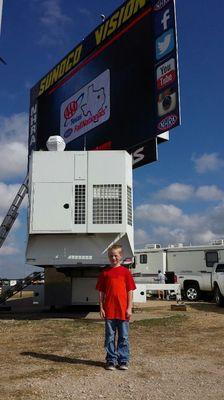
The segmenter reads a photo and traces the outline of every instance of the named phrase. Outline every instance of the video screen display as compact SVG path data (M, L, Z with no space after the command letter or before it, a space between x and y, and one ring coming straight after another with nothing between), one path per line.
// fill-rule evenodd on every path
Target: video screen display
M124 149L130 152L147 143L148 149L152 145L153 151L149 151L148 161L146 153L144 163L154 161L150 158L155 156L155 140L156 136L177 126L180 122L179 111L178 72L175 20L175 8L173 0L128 0L120 7L67 55L44 77L31 89L29 151L46 149L46 142L50 135L61 135L66 143L66 151L75 150L111 149L115 150Z

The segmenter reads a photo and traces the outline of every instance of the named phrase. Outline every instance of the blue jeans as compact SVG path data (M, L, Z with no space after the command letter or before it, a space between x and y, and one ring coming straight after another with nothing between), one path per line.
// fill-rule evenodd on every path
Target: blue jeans
M111 362L115 364L117 363L119 364L125 362L126 364L129 360L129 353L130 355L129 346L129 340L128 336L129 326L129 321L125 321L116 319L111 320L107 319L105 321L105 348L107 353L106 356L106 361ZM116 331L118 335L117 343L117 347L115 342L116 336Z

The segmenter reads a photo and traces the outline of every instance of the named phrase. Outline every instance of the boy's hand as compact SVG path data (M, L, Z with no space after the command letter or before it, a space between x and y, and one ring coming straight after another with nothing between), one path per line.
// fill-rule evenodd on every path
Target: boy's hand
M127 308L126 313L126 317L129 318L131 317L132 313L132 308Z
M105 319L105 312L103 308L101 306L100 311L100 317L103 319Z

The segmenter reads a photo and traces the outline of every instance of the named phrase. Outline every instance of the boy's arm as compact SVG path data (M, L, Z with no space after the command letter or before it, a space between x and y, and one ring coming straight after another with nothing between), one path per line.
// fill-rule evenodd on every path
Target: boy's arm
M100 290L99 295L99 299L100 311L100 315L103 320L105 317L105 312L103 306L105 296L104 292L101 292Z
M126 312L126 317L129 318L131 317L132 313L133 297L133 290L129 290L131 291L128 291L128 304Z

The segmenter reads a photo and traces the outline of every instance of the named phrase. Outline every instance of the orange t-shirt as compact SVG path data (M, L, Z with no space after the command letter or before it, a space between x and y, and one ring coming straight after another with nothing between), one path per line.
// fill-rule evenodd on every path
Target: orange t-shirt
M105 294L104 299L104 303L105 319L112 319L127 320L126 313L128 302L128 292L137 288L130 272L126 267L122 266L117 267L109 267L102 271L99 277L96 287L97 290Z

